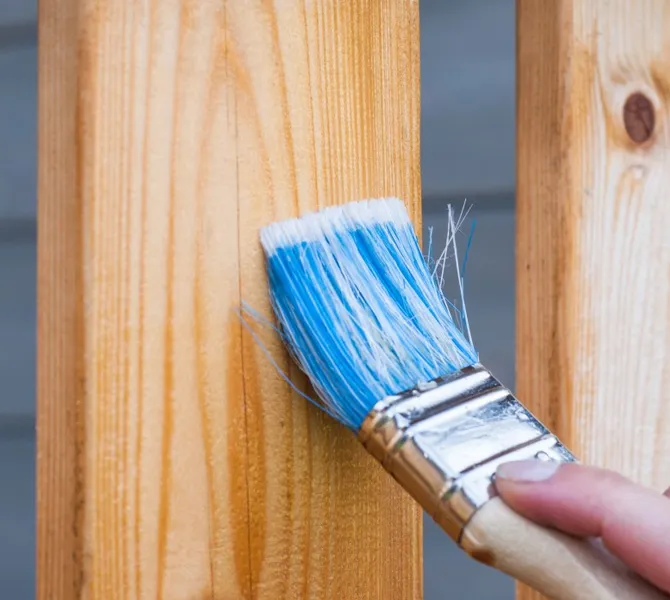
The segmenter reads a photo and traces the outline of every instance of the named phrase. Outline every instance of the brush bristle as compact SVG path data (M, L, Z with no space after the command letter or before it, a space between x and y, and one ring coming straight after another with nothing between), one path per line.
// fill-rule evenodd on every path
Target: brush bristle
M378 199L351 203L294 219L273 223L261 231L261 242L266 254L271 301L286 344L330 413L354 430L358 430L365 417L379 400L414 387L418 383L446 375L477 362L477 353L470 340L456 324L438 285L423 257L413 227L403 203L397 199Z

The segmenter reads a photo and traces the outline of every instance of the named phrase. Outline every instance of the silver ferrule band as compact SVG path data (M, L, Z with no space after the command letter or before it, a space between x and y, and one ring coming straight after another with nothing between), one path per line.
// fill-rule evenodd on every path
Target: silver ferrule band
M476 511L495 495L493 477L497 467L502 462L531 458L569 462L576 462L575 458L547 428L541 423L482 365L477 364L446 377L439 378L378 402L368 415L361 427L359 437L364 446L454 540L460 543L463 530Z

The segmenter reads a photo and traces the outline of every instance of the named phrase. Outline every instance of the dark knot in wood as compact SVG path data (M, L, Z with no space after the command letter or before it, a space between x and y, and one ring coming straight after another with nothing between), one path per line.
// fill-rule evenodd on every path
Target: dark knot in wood
M629 96L624 106L623 113L624 124L626 131L633 142L640 144L648 140L652 135L655 123L655 113L653 105L649 98L640 92L636 92Z

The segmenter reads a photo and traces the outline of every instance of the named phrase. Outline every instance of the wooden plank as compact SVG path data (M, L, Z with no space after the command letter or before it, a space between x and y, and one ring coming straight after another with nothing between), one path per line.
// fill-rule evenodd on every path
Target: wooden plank
M670 3L665 0L564 0L553 2L518 0L518 72L517 385L519 396L566 441L583 461L618 470L635 480L662 490L670 480L670 404L666 395L670 382L670 245L666 242L670 217L667 190L670 185L670 121ZM518 598L537 598L530 590L521 589Z
M39 4L39 89L38 598L412 598L422 597L420 511L343 428L331 423L289 388L239 322L235 310L242 300L269 315L258 229L266 223L307 210L364 197L396 195L406 199L420 228L418 4L414 1L289 0L279 3L210 0L145 3L83 0L56 0ZM298 381L304 383L273 336L261 334L273 358Z

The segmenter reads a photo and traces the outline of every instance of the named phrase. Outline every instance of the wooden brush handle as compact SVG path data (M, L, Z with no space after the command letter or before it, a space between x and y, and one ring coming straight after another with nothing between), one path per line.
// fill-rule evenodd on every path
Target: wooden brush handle
M476 559L510 575L555 600L668 600L669 596L639 577L606 551L602 545L541 527L514 512L499 498L494 498L482 507L475 515L465 529L462 539L462 547Z

